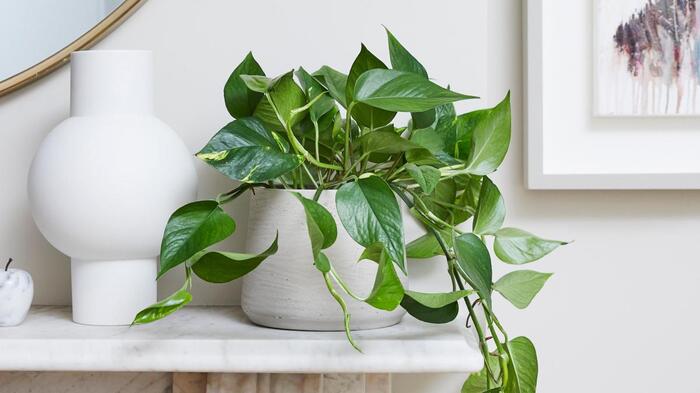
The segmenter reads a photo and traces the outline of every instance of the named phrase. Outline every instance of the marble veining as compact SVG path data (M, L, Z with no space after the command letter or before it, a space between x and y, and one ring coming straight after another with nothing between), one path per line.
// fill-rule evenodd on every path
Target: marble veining
M34 307L25 322L18 327L0 328L0 371L102 371L258 373L398 373L471 372L480 371L482 359L476 347L473 335L458 324L428 325L407 316L402 323L388 328L356 332L355 337L365 353L358 353L352 349L341 332L303 332L272 329L255 326L244 315L239 307L189 307L165 319L149 325L129 327L99 327L78 325L71 322L71 309L63 307Z

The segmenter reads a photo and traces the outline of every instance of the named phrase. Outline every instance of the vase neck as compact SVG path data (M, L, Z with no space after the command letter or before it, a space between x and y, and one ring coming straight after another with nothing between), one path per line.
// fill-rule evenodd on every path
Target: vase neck
M148 51L98 51L82 51L74 52L71 56L71 116L118 115L122 114L149 115L153 113L153 66L152 53Z

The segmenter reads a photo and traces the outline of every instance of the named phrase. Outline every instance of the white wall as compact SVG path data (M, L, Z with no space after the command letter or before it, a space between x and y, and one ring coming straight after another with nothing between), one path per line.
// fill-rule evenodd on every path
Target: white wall
M535 192L525 190L522 165L522 89L521 0L461 0L307 1L303 3L275 0L253 2L166 0L149 0L135 15L98 46L102 48L144 48L156 51L157 71L157 113L179 131L192 150L202 145L228 118L219 93L228 73L250 48L270 74L282 72L302 62L311 69L330 59L331 65L347 70L361 40L386 59L385 39L380 24L386 24L419 57L438 80L448 82L457 90L480 95L493 105L509 88L513 91L514 131L511 153L496 178L506 198L509 211L508 223L550 237L577 240L533 268L556 273L528 311L514 311L501 301L496 306L513 335L529 335L537 344L540 355L540 393L693 391L686 384L697 363L692 355L700 349L691 335L699 329L696 301L700 298L697 231L700 213L692 203L697 192ZM68 114L68 71L65 67L47 78L0 100L0 257L12 255L35 275L38 303L65 304L69 303L69 275L67 259L48 245L34 227L26 205L25 176L35 148L48 130ZM457 392L462 376L407 376L395 377L395 391L405 393ZM202 303L228 303L237 300L237 287L197 287L195 296ZM226 188L229 183L201 165L201 198ZM428 276L417 285L428 286L438 283L442 266L414 266L414 271ZM161 295L174 288L181 277L171 274L161 287ZM244 204L233 208L242 228L246 214ZM229 242L230 247L241 247L242 237ZM352 23L354 31L339 28L343 23Z

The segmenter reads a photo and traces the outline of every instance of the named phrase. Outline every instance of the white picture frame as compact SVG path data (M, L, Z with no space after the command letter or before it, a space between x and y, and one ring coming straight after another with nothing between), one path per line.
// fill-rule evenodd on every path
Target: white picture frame
M592 15L595 1L587 0L527 0L524 11L524 40L525 120L526 136L524 146L526 179L528 190L579 190L594 189L603 190L700 189L700 120L691 118L640 118L631 120L626 118L598 119L593 112L592 86L588 98L580 100L581 108L579 112L588 112L586 121L576 121L556 128L566 130L571 125L577 129L576 139L591 143L582 143L581 150L574 150L562 142L563 137L553 137L552 117L563 116L556 113L560 108L551 108L546 106L548 102L560 105L564 98L548 97L544 83L558 82L554 73L544 73L548 57L544 40L546 26L551 26L552 21L544 18L557 18L556 8L565 6L573 8L570 13L588 19L578 22L580 26L593 26ZM618 163L614 153L600 154L599 147L614 151L615 144L624 143L624 138L629 138L632 146L628 149L621 149ZM593 82L593 61L589 61L588 70L578 76ZM599 167L592 169L586 159L596 160L600 157L607 159L604 164L598 163ZM578 46L592 51L593 33L588 33L588 41ZM635 162L640 168L639 172L634 169ZM673 150L674 143L680 152ZM585 37L583 33L579 32L579 37ZM556 159L547 158L556 155Z

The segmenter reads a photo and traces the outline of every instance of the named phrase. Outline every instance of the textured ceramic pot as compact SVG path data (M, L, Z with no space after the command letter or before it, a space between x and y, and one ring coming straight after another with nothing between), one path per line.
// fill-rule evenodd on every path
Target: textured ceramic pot
M82 51L71 55L71 116L50 132L40 146L31 167L28 182L29 199L36 224L50 243L71 258L73 318L75 322L94 325L121 325L131 323L136 313L156 300L156 272L160 241L169 216L176 208L195 198L196 190L196 175L191 154L175 132L153 115L153 75L152 54L148 51Z
M321 273L315 268L307 230L305 212L299 201L287 191L280 190L260 189L251 199L247 243L250 252L259 252L267 248L279 231L279 251L243 278L242 309L255 324L284 329L324 331L343 330L343 315L338 304L329 294ZM335 244L324 252L332 262L335 269L353 291L360 296L366 296L371 292L378 264L368 261L357 262L364 248L357 244L343 228L335 208L335 191L324 191L318 200L334 217L338 227L338 236ZM351 316L351 328L355 330L370 329L390 326L399 323L405 311L400 307L391 312L378 310L366 304L344 296ZM311 199L315 191L303 190L301 194ZM406 278L399 271L399 276L406 287Z

